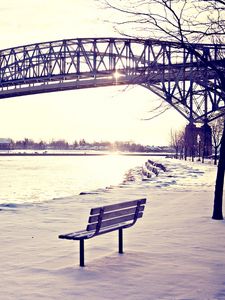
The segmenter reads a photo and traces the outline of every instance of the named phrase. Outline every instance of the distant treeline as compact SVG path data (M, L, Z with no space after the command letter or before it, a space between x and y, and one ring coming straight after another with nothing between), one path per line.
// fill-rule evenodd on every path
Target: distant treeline
M36 142L31 139L26 138L18 141L11 141L10 149L23 149L46 150L96 150L115 151L138 152L148 152L153 151L170 152L172 147L162 146L146 146L132 142L125 142L117 141L112 143L107 141L95 142L90 143L82 139L79 141L75 141L72 144L62 139L56 140L52 140L51 142L39 141L41 142Z

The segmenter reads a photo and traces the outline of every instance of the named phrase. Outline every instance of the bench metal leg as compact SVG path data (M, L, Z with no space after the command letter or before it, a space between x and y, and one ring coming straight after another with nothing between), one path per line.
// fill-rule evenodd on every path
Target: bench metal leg
M84 264L84 239L80 239L80 266L82 267L86 266Z
M122 254L123 254L123 229L121 229L123 228L119 229L119 253Z

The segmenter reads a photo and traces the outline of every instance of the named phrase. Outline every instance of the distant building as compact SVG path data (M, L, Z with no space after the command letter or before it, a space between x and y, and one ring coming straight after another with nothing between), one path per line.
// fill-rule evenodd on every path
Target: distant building
M12 141L11 139L1 138L0 139L0 150L10 150L12 145Z

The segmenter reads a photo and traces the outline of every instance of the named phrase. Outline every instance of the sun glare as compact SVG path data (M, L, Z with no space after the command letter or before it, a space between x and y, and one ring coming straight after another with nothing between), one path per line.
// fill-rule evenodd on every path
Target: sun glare
M113 75L113 76L117 81L121 76L121 74L117 71L119 70L116 70Z

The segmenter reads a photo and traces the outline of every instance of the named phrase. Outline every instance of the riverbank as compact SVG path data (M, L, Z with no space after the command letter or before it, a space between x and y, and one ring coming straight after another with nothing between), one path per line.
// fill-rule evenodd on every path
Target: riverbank
M69 300L90 298L94 300L115 298L131 300L146 299L150 300L163 299L214 299L221 300L225 298L225 260L224 256L225 242L224 236L225 222L211 219L216 168L212 165L172 160L165 160L166 172L161 172L158 176L143 182L138 180L117 186L112 186L93 194L78 195L72 197L58 198L48 202L7 208L0 211L1 241L0 255L1 259L1 273L0 288L4 300L65 299ZM87 266L83 268L79 268L79 244L75 241L66 241L57 239L59 234L83 229L86 224L90 208L102 205L140 198L147 197L147 203L143 218L139 220L135 226L124 231L124 255L117 254L117 233L115 232L89 240L85 244L85 258Z
M76 152L66 151L64 152L60 150L61 151L53 152L40 151L38 152L0 152L0 156L95 156L114 155L133 156L149 156L170 156L174 154L170 153L162 153L154 152L148 153L142 152L144 153L137 152L139 153L133 152L128 152L130 153L124 152L114 152L116 153L108 152L99 152L101 151L95 152L90 152L92 151L86 152Z

